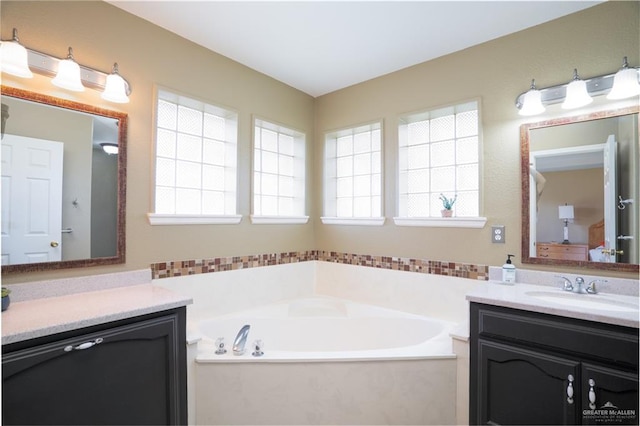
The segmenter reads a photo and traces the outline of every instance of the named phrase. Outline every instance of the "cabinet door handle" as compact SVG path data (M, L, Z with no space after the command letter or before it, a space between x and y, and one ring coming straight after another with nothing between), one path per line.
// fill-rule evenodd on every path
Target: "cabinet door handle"
M588 383L589 385L588 397L589 401L589 406L592 410L596 409L596 403L595 405L596 400L596 396L594 388L595 384L595 382L593 379L589 379Z
M93 341L90 341L82 343L76 346L70 345L66 346L64 349L65 352L68 352L76 350L85 350L103 342L103 338L98 338Z
M574 401L573 397L574 393L574 391L573 385L574 379L573 375L569 374L568 376L567 397L567 402L572 405Z

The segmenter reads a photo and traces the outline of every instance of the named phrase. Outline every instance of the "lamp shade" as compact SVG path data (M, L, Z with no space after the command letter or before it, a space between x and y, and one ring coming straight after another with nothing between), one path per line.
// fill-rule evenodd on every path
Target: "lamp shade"
M51 81L55 86L70 90L79 92L84 91L84 87L81 81L81 73L79 65L74 59L72 50L70 46L68 56L65 60L60 60L58 66L58 71L56 77Z
M615 74L614 79L613 86L606 99L614 100L618 100L640 95L640 87L638 70L634 68L628 68L627 57L624 57L622 68Z
M1 71L5 73L24 78L32 78L33 75L28 65L28 53L25 47L20 44L17 37L17 30L13 29L13 39L10 41L2 41L0 44L0 57Z
M566 97L562 105L562 109L569 109L578 108L589 104L594 101L587 91L586 82L578 77L577 71L575 68L573 81L570 82L566 89Z
M564 220L569 220L574 219L574 206L572 205L562 205L558 207L559 211L559 219Z
M542 101L541 92L535 88L535 80L532 80L531 87L524 95L521 109L519 111L519 115L526 116L530 116L540 114L545 111L545 107L543 106Z
M106 77L106 81L105 88L101 96L105 100L117 103L128 103L129 99L126 92L126 87L124 79L119 75L118 70L118 66L115 62L112 73Z

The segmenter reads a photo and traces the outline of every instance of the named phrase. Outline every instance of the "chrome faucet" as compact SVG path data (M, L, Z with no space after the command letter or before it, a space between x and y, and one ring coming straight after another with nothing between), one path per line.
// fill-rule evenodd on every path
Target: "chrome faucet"
M584 283L584 279L581 277L576 277L575 281L576 287L574 290L574 292L579 293L584 293L585 291L583 288Z
M245 347L250 328L250 325L247 324L242 327L238 333L234 341L233 348L233 355L242 355L245 351Z
M563 290L578 293L597 294L596 283L599 282L607 282L607 280L600 279L592 280L585 289L585 280L581 277L575 277L575 283L572 283L568 278L561 276L555 276L563 280Z

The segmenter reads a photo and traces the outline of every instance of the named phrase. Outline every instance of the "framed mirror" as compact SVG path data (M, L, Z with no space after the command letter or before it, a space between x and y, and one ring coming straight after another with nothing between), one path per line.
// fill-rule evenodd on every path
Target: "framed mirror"
M125 263L125 233L127 114L14 88L2 86L2 274Z
M638 115L640 108L632 107L534 123L523 124L520 129L521 149L522 221L522 262L529 264L558 265L596 269L639 272L640 210L640 155Z

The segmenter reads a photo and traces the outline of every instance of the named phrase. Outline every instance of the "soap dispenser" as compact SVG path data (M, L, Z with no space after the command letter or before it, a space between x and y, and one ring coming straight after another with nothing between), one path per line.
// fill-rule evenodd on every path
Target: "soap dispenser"
M509 253L507 259L505 263L502 267L502 282L506 283L510 283L512 284L516 282L516 268L511 261L511 257L516 257Z

